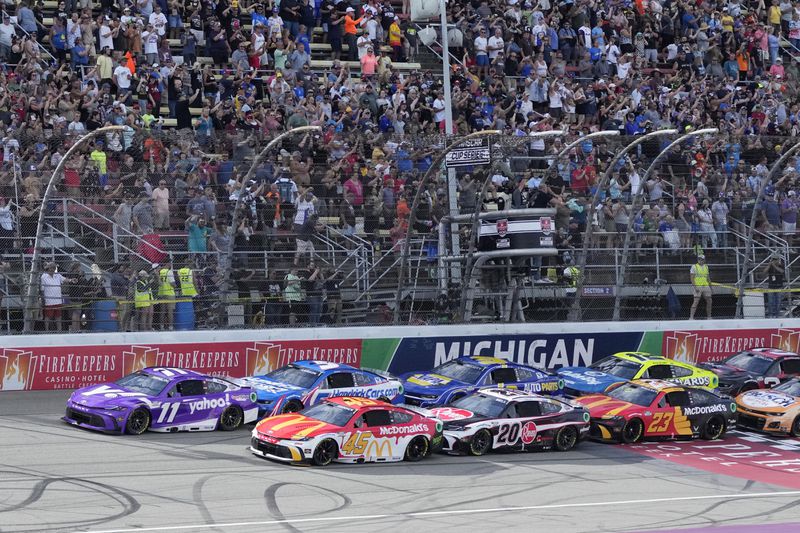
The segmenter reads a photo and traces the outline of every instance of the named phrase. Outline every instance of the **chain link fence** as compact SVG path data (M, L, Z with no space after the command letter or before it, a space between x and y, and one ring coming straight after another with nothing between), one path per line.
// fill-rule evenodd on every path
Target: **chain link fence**
M698 135L663 153L679 133L648 139L614 161L636 139L625 135L585 137L566 135L539 139L499 132L485 136L476 152L459 148L460 138L431 135L396 137L375 132L343 133L333 128L290 135L260 160L256 160L273 135L247 131L199 135L193 131L126 128L84 140L54 176L55 168L79 136L22 130L3 140L0 188L6 202L0 207L0 295L0 324L5 332L96 331L307 326L356 324L665 319L690 318L696 294L701 296L695 319L744 317L789 316L794 311L793 290L798 274L795 232L799 165L792 156L770 175L773 164L794 144L794 139L748 136ZM700 254L708 267L709 291L691 281ZM448 146L458 157L446 158L453 166L433 164ZM52 177L54 189L44 198Z

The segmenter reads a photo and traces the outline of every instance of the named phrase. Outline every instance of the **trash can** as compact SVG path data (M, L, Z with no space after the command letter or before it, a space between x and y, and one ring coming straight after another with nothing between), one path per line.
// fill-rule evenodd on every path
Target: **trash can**
M195 317L193 301L191 300L180 300L176 304L174 319L174 326L176 330L195 330Z
M117 304L115 300L105 300L92 303L92 316L91 331L98 331L115 332L119 330Z

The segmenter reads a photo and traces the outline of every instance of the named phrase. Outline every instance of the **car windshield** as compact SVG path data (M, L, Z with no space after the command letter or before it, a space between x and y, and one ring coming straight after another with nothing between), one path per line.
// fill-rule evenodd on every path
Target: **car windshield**
M310 388L321 374L312 370L291 365L276 370L266 375L266 379L303 388Z
M647 407L651 405L658 394L657 391L634 384L628 383L617 388L608 393L608 396L612 398L641 406Z
M355 413L355 410L335 403L324 402L308 408L301 412L305 417L317 420L341 427L345 426Z
M442 376L463 382L474 384L478 381L482 372L483 368L479 366L458 361L452 361L435 368L433 372Z
M800 397L800 380L792 380L778 386L773 389L775 390L793 396Z
M489 418L496 418L500 416L507 404L504 400L497 398L480 394L463 397L457 400L450 405L473 412L477 415Z
M634 362L620 359L616 357L609 357L591 365L590 368L600 371L625 379L630 379L634 378L641 368L641 365Z
M142 393L151 396L156 396L162 392L169 382L168 380L139 371L135 373L125 376L115 382L115 384L129 391Z
M730 357L725 361L726 364L755 374L762 374L766 372L773 362L772 359L756 353L745 351L746 352L741 352Z

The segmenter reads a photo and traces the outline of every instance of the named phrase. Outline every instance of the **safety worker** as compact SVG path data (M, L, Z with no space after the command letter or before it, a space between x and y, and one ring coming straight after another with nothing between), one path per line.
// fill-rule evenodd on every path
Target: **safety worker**
M187 266L185 266L178 270L178 276L181 295L184 298L192 298L197 295L197 292L194 283L192 270Z
M159 324L162 330L172 330L174 326L174 314L176 305L175 278L174 271L168 265L164 265L158 272L159 285L158 286L159 312Z
M570 258L566 260L567 265L569 265L565 268L563 273L564 277L567 281L569 288L565 291L569 295L575 295L577 290L577 285L581 272L581 271L578 267L574 265L574 260Z
M691 307L689 320L693 320L701 297L705 299L707 319L711 319L712 300L711 283L709 273L709 268L705 261L705 255L701 254L697 256L697 262L690 268L690 276L693 289L693 302Z
M152 281L146 270L140 270L135 281L134 298L134 306L136 310L137 322L136 326L138 331L152 331L153 307Z

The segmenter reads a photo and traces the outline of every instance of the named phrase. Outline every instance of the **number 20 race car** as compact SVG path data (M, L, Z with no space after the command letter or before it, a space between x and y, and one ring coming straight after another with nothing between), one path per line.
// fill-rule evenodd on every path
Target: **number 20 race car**
M252 433L250 450L256 455L280 461L297 463L308 462L323 467L334 461L352 463L372 462L419 461L436 449L440 448L442 443L442 423L435 419L425 417L414 411L377 400L362 398L337 397L327 399L298 413L283 414L263 419L256 426Z
M546 397L517 390L490 388L462 398L448 406L435 408L429 411L444 423L444 451L451 453L468 453L472 455L482 455L492 450L523 451L553 448L562 452L572 448L589 433L589 412L582 407L554 398Z
M161 432L231 430L257 419L257 410L255 394L251 389L242 387L223 379L177 368L146 368L111 383L91 386L79 389L72 394L67 403L64 421L70 424L90 429L131 434L141 434L148 430Z
M737 426L764 432L800 437L800 377L779 385L771 390L754 390L743 393L736 398L738 409Z
M703 389L686 387L659 380L638 380L622 384L605 395L593 395L580 397L576 400L590 411L591 419L590 436L601 440L631 443L647 438L656 438L660 439L701 437L708 440L718 439L730 428L735 425L736 406L731 399Z

